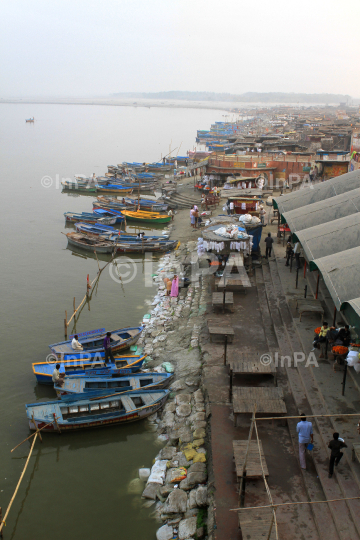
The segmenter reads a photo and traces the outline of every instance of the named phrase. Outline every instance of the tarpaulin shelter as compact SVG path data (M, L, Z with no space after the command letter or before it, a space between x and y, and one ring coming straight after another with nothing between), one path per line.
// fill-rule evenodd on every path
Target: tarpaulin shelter
M273 205L275 209L278 209L281 215L292 210L325 200L350 191L360 188L360 169L328 180L324 182L306 187L285 195L277 197L273 199Z
M283 223L287 223L292 233L313 227L355 214L360 212L360 188L325 200L304 206L284 213L281 218Z
M360 294L360 246L344 251L313 260L311 263L312 269L318 269L321 274L334 302L335 306L338 310L346 308L346 303L355 302L356 309L358 309Z
M300 242L304 251L305 258L310 262L316 259L338 253L360 246L360 212L352 215L299 231L293 234L294 240ZM310 263L310 270L314 269ZM360 267L359 269L359 278L360 276Z

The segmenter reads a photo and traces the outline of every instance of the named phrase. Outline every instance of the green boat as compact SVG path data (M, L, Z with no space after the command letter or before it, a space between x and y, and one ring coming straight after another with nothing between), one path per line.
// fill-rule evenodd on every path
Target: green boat
M87 183L65 181L61 182L61 183L64 188L64 189L72 191L80 191L89 193L94 193L98 192L96 186L91 186Z

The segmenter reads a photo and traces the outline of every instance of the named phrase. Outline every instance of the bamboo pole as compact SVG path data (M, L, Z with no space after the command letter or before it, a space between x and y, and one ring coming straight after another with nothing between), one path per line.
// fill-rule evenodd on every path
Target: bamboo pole
M54 421L54 422L56 425L60 434L61 434L61 431L58 423L57 420L55 413L53 413Z
M360 499L360 496L356 497L351 497L347 498L333 499L321 501L309 501L297 502L279 503L270 505L266 505L254 507L243 507L234 509L230 509L230 511L237 512L245 510L255 510L269 508L276 508L284 506L298 505L313 504L320 504L334 502L341 502L349 500L356 500Z
M256 402L254 406L254 411L252 417L249 434L247 444L245 456L240 484L239 491L239 499L241 498L242 488L243 488L244 476L246 473L246 469L248 454L250 446L250 443L254 426L255 421L256 409Z
M354 417L352 416L360 417L360 411L359 413L337 414L333 414L311 415L306 415L305 414L306 418L333 417ZM295 419L301 418L301 415L297 415L295 416L284 416L266 417L262 417L256 418L256 422L259 421L264 420Z
M32 413L32 421L35 427L35 429L39 436L40 441L42 442L42 437L39 432L37 425L34 418L34 413Z
M25 442L35 435L36 434L44 429L50 425L54 423L54 421L53 421L51 422L50 422L41 428L39 429L37 429L37 431L33 433L16 446L10 451L12 452L20 446Z
M100 269L99 260L98 259L96 250L94 250L95 255L97 262L99 271L100 273Z
M23 470L17 485L14 493L9 503L8 507L2 520L0 526L0 531L2 531L4 525L6 525L6 520L9 513L12 505L17 493L24 475L30 459L36 440L38 433L39 432L36 432L31 446L30 451Z

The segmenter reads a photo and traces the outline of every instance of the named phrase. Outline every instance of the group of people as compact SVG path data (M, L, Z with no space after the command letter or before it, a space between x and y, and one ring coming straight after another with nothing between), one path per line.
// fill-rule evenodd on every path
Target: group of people
M176 297L178 296L179 288L179 279L177 275L174 275L173 280L171 280L167 277L163 278L163 280L166 290L166 294L167 296Z
M103 347L105 355L105 364L110 363L110 361L115 364L115 360L111 345L111 332L107 332L105 337L103 341ZM60 373L60 369L61 365L57 363L53 372L52 376L52 380L54 384L61 386L64 384L65 373ZM74 335L73 340L72 338L71 346L74 351L79 352L83 351L83 347L78 339L78 335Z
M319 334L315 338L313 342L313 351L319 347L319 344L328 342L329 347L340 345L347 347L350 345L351 336L349 326L347 324L340 328L337 328L334 326L329 327L328 323L324 321L320 329ZM322 357L322 354L319 355Z
M306 461L305 452L309 444L313 445L313 429L312 422L307 421L306 416L302 413L300 422L298 422L297 427L299 446L299 453L300 465L303 470L306 470ZM329 442L328 447L331 451L329 463L329 478L333 477L334 467L338 465L343 455L342 448L347 448L347 446L342 438L340 438L339 433L335 432L333 435L333 439Z

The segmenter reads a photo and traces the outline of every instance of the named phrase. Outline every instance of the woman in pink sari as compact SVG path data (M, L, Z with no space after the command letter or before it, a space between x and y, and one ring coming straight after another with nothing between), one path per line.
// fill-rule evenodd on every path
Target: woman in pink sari
M179 284L178 276L176 274L173 279L171 288L171 292L170 296L172 297L176 297L178 296Z

